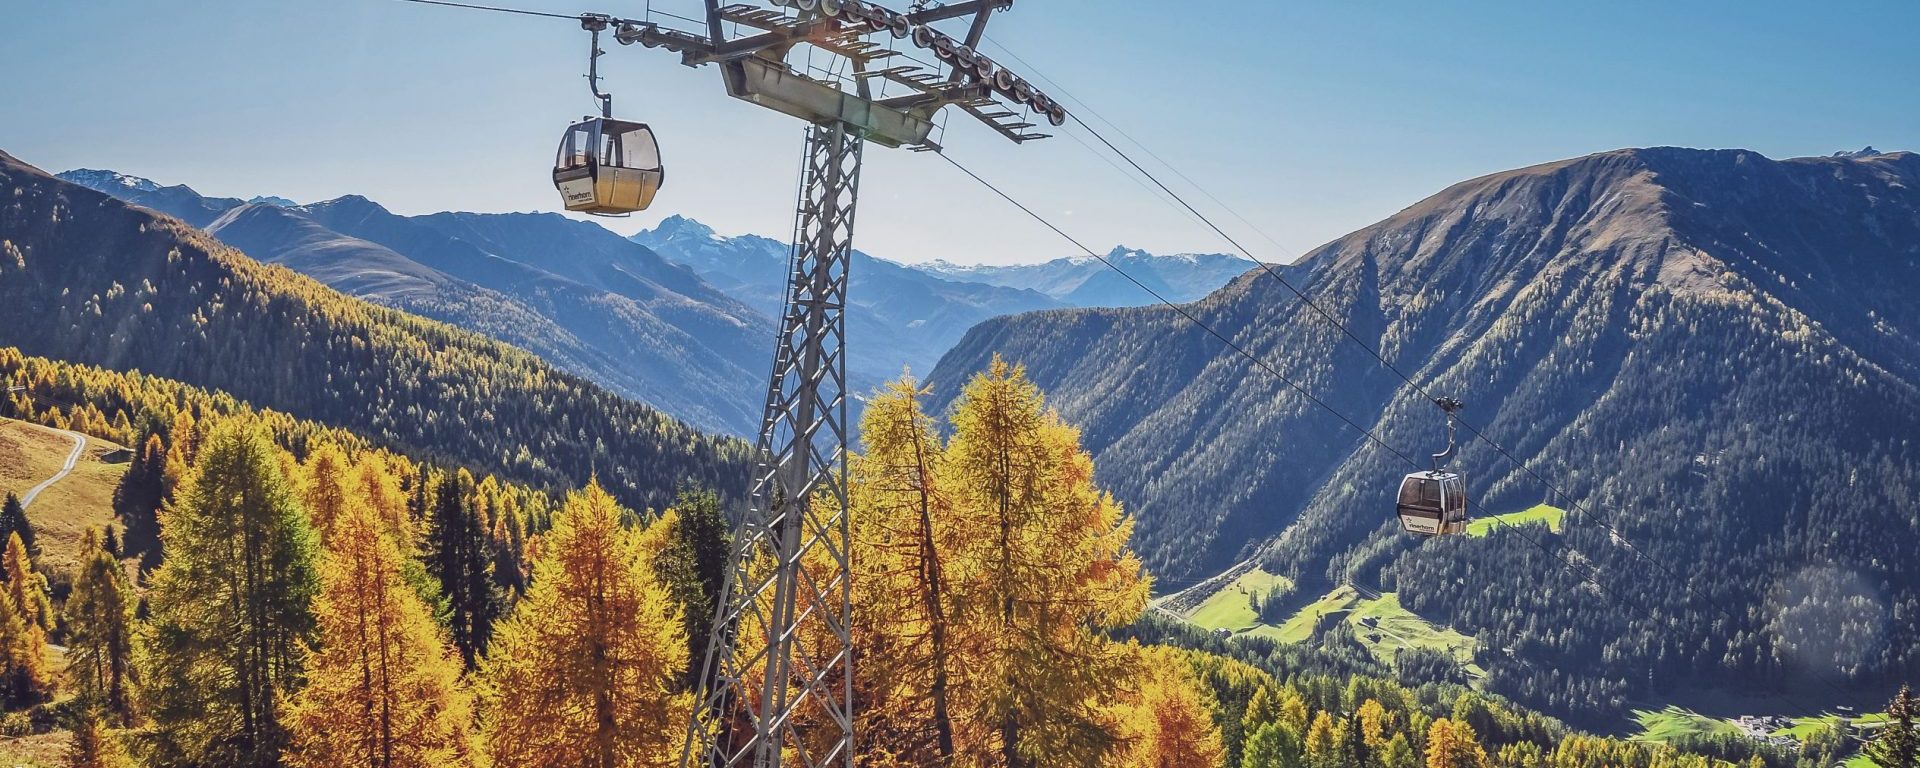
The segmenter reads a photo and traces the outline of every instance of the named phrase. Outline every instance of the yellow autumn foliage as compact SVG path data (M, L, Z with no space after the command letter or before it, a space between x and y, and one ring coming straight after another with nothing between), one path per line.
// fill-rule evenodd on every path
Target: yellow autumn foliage
M653 568L675 523L671 511L642 532L623 525L623 512L597 483L568 497L551 530L541 538L531 586L512 614L498 626L481 672L485 744L496 764L521 768L650 768L678 765L692 697L677 688L689 656L680 610Z

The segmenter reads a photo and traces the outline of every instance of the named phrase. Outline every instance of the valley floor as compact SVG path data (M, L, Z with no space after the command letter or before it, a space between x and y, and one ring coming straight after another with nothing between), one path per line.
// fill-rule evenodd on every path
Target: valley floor
M1284 594L1293 584L1285 578L1255 568L1224 587L1183 618L1196 625L1235 636L1268 638L1285 643L1308 643L1335 621L1348 623L1354 635L1380 662L1390 664L1400 651L1409 648L1424 648L1441 652L1454 658L1473 680L1483 677L1486 671L1472 663L1477 641L1451 628L1429 622L1402 607L1395 592L1380 593L1349 585L1338 587L1280 621L1263 620L1252 604L1270 594Z
M1477 644L1474 638L1444 625L1433 623L1403 608L1394 592L1382 593L1351 585L1341 586L1285 616L1263 615L1259 605L1268 600L1283 602L1295 586L1290 579L1253 567L1238 574L1190 609L1176 615L1195 625L1234 636L1263 637L1285 643L1308 643L1336 620L1350 624L1357 639L1380 661L1389 664L1402 649L1416 647L1439 651L1452 656L1475 681L1485 676L1485 670L1472 663ZM1542 523L1558 533L1564 523L1565 511L1542 503L1528 509L1473 521L1466 532L1471 536L1486 536L1502 527Z

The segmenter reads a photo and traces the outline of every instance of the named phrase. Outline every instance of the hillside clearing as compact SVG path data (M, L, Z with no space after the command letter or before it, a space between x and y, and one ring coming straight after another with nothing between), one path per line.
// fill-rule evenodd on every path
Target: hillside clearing
M1302 643L1311 640L1315 630L1326 616L1350 612L1359 598L1358 593L1350 587L1342 585L1316 601L1302 608L1278 627L1274 637L1282 642Z
M1706 716L1675 705L1670 705L1660 710L1634 710L1633 717L1641 726L1641 732L1633 736L1632 740L1655 743L1666 743L1688 736L1737 735L1741 730L1728 720Z
M1318 629L1331 619L1349 623L1355 638L1383 663L1390 663L1405 648L1425 648L1450 655L1473 678L1483 677L1485 671L1472 663L1478 642L1448 627L1436 625L1403 608L1396 593L1368 593L1350 586L1340 586L1296 612L1279 625L1262 623L1250 604L1249 596L1277 586L1289 590L1294 585L1284 577L1257 570L1245 574L1210 597L1187 618L1193 623L1211 629L1224 629L1238 636L1267 638L1285 643L1311 642Z
M1188 617L1193 623L1212 629L1226 629L1236 632L1248 631L1260 626L1259 618L1251 604L1252 596L1263 596L1278 588L1281 595L1292 590L1293 582L1285 577L1254 568L1206 599Z
M1565 510L1546 504L1539 504L1526 510L1470 521L1466 530L1467 535L1477 537L1487 536L1496 529L1533 523L1545 523L1555 534L1562 531L1566 514Z
M45 488L27 510L27 516L35 529L40 550L40 564L54 571L71 573L77 564L77 548L86 527L102 528L113 521L112 495L128 465L103 462L101 456L121 446L89 436L79 461L69 475ZM60 471L72 448L71 439L64 432L16 420L0 421L0 493L21 494Z
M1478 643L1474 638L1462 634L1452 628L1431 623L1404 608L1396 593L1381 593L1378 598L1359 601L1348 620L1352 624L1357 638L1382 662L1391 663L1401 650L1409 648L1422 648L1448 654L1473 678L1484 677L1485 671L1472 663Z

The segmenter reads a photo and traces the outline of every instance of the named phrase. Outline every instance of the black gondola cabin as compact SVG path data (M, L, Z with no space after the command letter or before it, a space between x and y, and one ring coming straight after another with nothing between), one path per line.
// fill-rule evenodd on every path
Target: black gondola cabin
M663 183L664 173L655 137L646 124L607 118L588 118L570 126L562 139L553 171L553 179L567 210L603 215L619 215L646 209Z
M1397 502L1397 513L1404 530L1411 533L1427 535L1446 535L1464 532L1468 519L1467 499L1464 477L1458 473L1441 470L1411 473L1403 479Z

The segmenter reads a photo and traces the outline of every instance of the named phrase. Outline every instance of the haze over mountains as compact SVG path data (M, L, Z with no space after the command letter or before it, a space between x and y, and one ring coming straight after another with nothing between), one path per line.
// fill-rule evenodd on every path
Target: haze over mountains
M900 374L904 365L924 374L972 325L994 316L1070 306L1034 289L944 279L855 250L849 273L854 285L850 291L847 332L850 340L849 375L860 391ZM723 237L698 222L677 215L631 238L672 260L688 266L704 279L771 318L780 316L785 298L789 245L784 242L753 235Z
M1776 161L1741 150L1641 149L1605 153L1471 179L1311 253L1287 272L1297 286L1431 394L1465 398L1467 420L1574 499L1558 498L1487 445L1468 440L1459 458L1487 515L1540 503L1579 504L1563 534L1503 535L1422 545L1395 530L1391 495L1409 466L1164 308L1072 310L994 319L974 328L932 374L937 408L997 353L1024 365L1069 422L1081 426L1103 482L1140 517L1136 538L1151 566L1175 579L1212 573L1246 556L1299 581L1298 601L1345 581L1398 589L1406 606L1476 636L1491 657L1494 688L1555 709L1594 707L1687 680L1729 684L1801 676L1866 679L1915 669L1920 592L1920 517L1906 500L1920 498L1920 332L1920 155L1901 153ZM1250 272L1193 306L1194 313L1419 464L1444 444L1440 412L1270 277ZM1625 602L1607 599L1568 559Z
M0 217L0 342L24 353L161 377L218 390L252 404L354 431L381 445L546 487L578 487L594 476L634 508L663 507L689 481L739 499L749 450L741 441L708 435L519 350L476 333L354 299L282 267L263 265L180 221L64 181L0 153L0 185L10 191ZM224 205L231 233L251 233L278 208ZM314 234L296 219L278 221L294 233ZM431 278L395 274L396 282Z
M179 218L262 261L286 266L353 296L468 328L534 352L557 365L707 429L745 436L756 433L774 317L781 311L788 246L759 236L720 237L699 222L676 216L628 241L594 224L541 213L397 215L355 194L304 206L279 197L219 198L113 171L82 169L59 174L61 178ZM1024 273L1020 267L982 268L980 280L953 279L856 252L854 305L849 308L850 385L861 394L908 367L924 374L973 325L992 316L1110 301L1127 305L1148 297L1129 283L1123 291L1101 291L1102 280L1063 259ZM1131 270L1195 296L1230 279L1226 257L1157 257L1135 251L1126 256ZM1038 289L1009 287L1029 279Z
M1003 286L1029 286L1071 307L1122 307L1145 306L1157 303L1155 298L1096 258L1079 256L1056 259L1038 264L996 265L965 265L939 260L914 266L919 270L949 279ZM1254 267L1252 262L1240 256L1225 254L1181 254L1157 255L1117 245L1104 258L1172 302L1183 303L1198 300Z
M758 395L771 323L763 316L711 287L684 269L597 226L551 214L443 214L403 218L358 195L294 207L201 196L184 185L166 186L109 172L81 170L61 175L66 179L182 219L263 262L281 264L315 278L344 293L481 332L533 352L567 370L591 378L624 395L642 400L704 429L747 435L758 421Z

